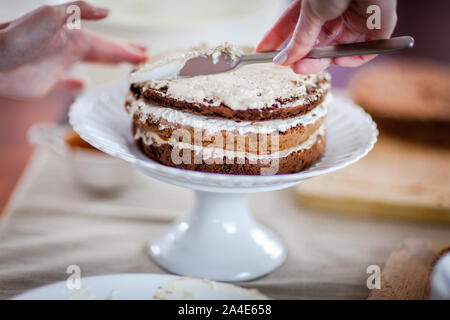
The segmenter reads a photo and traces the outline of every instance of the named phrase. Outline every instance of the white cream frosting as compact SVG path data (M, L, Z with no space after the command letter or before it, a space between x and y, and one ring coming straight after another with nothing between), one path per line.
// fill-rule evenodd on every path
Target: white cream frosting
M187 60L196 56L189 53L184 54L180 55L179 54L169 55L152 63L145 64L137 70L132 72L129 77L129 82L134 83L148 81L151 79L155 80L160 79L166 79L176 77L178 72L184 65Z
M223 55L227 57L232 61L233 61L240 57L244 53L242 49L238 46L228 42L226 42L210 50L208 50L202 55L211 57L213 61L213 63L217 63L219 59L219 57Z
M201 56L210 57L214 63L217 63L222 55L233 61L243 54L242 48L228 42L226 42L212 49L194 50L188 52L173 54L164 57L155 61L144 64L137 70L131 73L129 78L129 82L132 83L154 80L169 79L173 79L177 77L178 73L189 59Z
M329 93L323 103L317 106L308 113L293 118L264 121L237 121L224 119L210 118L195 114L151 104L141 99L135 100L130 96L129 100L130 102L129 113L139 115L141 121L144 122L150 117L156 120L163 119L171 123L202 129L209 133L215 133L221 131L233 131L239 134L253 133L266 134L270 134L276 132L285 132L289 129L299 125L304 126L311 124L326 116L331 97ZM167 127L160 123L159 129L164 129Z
M252 161L273 159L277 159L286 157L292 153L308 149L312 147L320 136L324 136L326 132L325 126L323 123L320 128L315 131L309 138L302 143L296 146L274 152L270 154L257 154L241 151L236 151L213 147L205 147L197 145L192 145L191 143L181 142L174 138L172 138L166 141L159 137L157 133L149 131L143 132L138 128L134 136L135 140L142 138L144 144L149 145L155 144L158 145L168 144L175 148L192 150L197 154L202 154L202 158L205 159L223 158L224 156L228 158L246 158Z
M317 100L320 95L330 88L328 73L322 72L317 74L303 75L294 73L291 68L277 65L272 63L265 64L253 64L244 66L234 71L216 74L199 76L193 78L161 80L152 80L145 82L144 87L157 90L165 88L164 96L192 103L201 103L212 107L219 106L223 104L234 110L261 109L267 107L292 107ZM308 88L313 88L318 86L317 95L308 94ZM327 79L326 83L318 84L319 79Z

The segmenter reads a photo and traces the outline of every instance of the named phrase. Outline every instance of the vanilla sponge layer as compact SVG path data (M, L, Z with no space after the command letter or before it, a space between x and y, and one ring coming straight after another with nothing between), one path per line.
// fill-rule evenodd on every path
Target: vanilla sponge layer
M171 138L167 140L162 139L156 132L150 131L137 127L134 136L135 140L142 140L143 145L150 145L155 144L159 146L167 144L178 150L185 149L194 151L196 153L201 153L203 159L225 158L245 158L251 161L274 159L278 159L286 157L293 153L311 148L316 143L320 137L325 137L326 133L325 125L323 124L303 142L293 147L281 150L273 151L269 154L258 154L242 151L228 150L228 149L196 145L182 141L181 142L174 138Z

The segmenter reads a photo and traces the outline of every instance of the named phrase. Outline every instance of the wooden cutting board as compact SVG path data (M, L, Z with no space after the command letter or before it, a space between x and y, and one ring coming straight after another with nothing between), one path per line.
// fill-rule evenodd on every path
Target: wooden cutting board
M364 158L355 164L342 170L306 181L295 187L295 191L302 206L330 212L340 212L350 214L378 216L446 222L450 222L450 150L422 145L388 136L380 136L378 141L373 150Z

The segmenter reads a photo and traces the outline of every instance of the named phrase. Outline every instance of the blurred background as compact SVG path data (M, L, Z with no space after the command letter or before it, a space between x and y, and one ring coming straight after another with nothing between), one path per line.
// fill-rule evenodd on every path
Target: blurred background
M277 19L289 4L290 0L189 0L130 0L126 1L112 0L92 0L91 3L111 9L110 16L102 22L82 22L82 27L111 36L125 39L147 45L151 56L155 56L174 49L181 49L204 43L212 45L227 41L243 45L256 45L267 30ZM36 122L65 122L68 108L75 97L75 93L58 90L37 102L16 101L0 97L0 209L4 206L33 149L26 140L27 129ZM443 64L448 64L450 57L450 43L447 36L450 26L448 15L450 11L450 0L423 1L398 0L398 23L394 35L412 35L417 41L413 49L393 55L387 55L377 58L374 63L387 59L397 59L421 57ZM128 64L115 67L83 64L77 66L71 71L78 77L86 81L85 90L90 90L100 85L125 78L131 68ZM58 4L66 1L48 0L0 1L0 22L10 21L43 4ZM331 66L329 70L333 75L333 87L343 89L345 94L350 79L356 70ZM450 192L446 189L449 185L440 183L439 196L445 198ZM447 202L440 200L438 209L448 215ZM443 151L439 151L435 158L441 157ZM442 176L442 172L435 172L434 175ZM420 175L413 184L421 180ZM429 161L420 158L418 162ZM387 149L399 149L391 146ZM417 150L418 155L424 150ZM411 146L405 146L409 151ZM421 176L431 174L426 172ZM434 180L429 183L435 184Z

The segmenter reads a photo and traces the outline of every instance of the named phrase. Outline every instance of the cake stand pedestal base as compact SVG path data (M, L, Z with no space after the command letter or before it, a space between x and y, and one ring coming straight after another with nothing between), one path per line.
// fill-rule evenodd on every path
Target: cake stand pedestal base
M223 193L196 191L195 205L188 215L175 223L149 244L150 253L154 260L161 266L171 272L182 275L209 279L213 280L234 282L254 279L264 275L274 270L282 264L286 257L286 249L277 236L254 221L247 206L247 195L239 193Z

